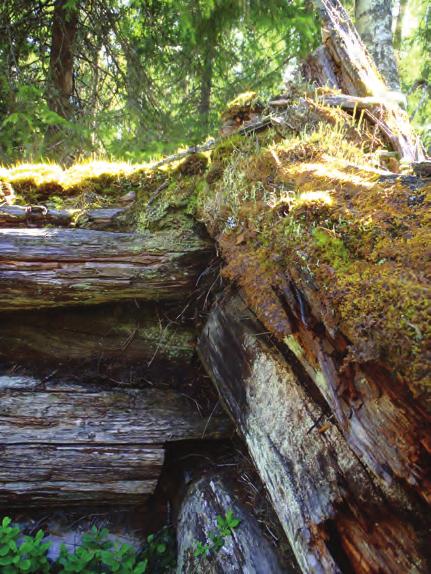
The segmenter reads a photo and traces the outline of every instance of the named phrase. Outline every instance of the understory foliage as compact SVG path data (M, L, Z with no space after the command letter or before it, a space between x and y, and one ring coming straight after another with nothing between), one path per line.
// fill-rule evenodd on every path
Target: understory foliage
M93 154L135 160L175 150L180 144L200 141L213 132L217 124L219 111L236 92L256 88L266 95L281 89L283 72L287 64L296 62L317 45L319 36L316 16L304 0L183 0L177 3L170 0L143 2L139 0L41 0L35 3L24 0L2 0L0 7L0 82L0 162L48 159L71 164L76 158Z
M50 547L50 542L45 540L44 530L39 530L34 536L22 535L19 526L13 525L10 517L4 517L0 526L0 571L4 574L67 574L143 574L147 572L153 574L161 574L169 571L175 564L173 539L169 531L163 530L156 534L149 535L143 548L139 550L127 544L121 544L111 538L107 529L100 530L95 527L89 532L83 535L80 545L71 552L63 545L58 558L54 563L47 559L47 554Z

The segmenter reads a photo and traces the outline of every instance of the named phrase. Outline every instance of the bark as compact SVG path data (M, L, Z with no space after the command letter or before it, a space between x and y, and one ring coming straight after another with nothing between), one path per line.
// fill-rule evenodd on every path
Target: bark
M209 420L200 416L194 405L178 392L152 389L120 391L90 390L83 386L59 384L44 388L44 382L33 377L0 377L1 404L0 409L0 501L11 505L34 504L66 504L88 502L104 502L135 503L142 500L142 496L154 492L163 461L163 444L167 442L203 438L214 439L229 436L230 424L224 417L214 416Z
M202 128L206 131L208 130L209 122L210 103L212 87L213 69L213 62L215 54L215 44L216 40L215 35L210 28L206 44L204 47L203 62L200 91L199 113L200 115ZM208 25L211 29L211 24Z
M282 566L272 545L262 534L257 521L251 513L244 507L224 480L219 475L199 480L190 486L183 502L179 515L177 533L178 555L177 574L224 574L228 572L232 574L272 574L296 572L296 569ZM224 545L219 551L207 556L194 557L194 552L198 540L204 544L209 540L210 533L217 530L217 516L224 517L230 509L235 517L241 520L240 525L232 531L232 536L226 537Z
M51 109L61 116L67 119L71 116L72 107L71 100L74 85L73 76L74 50L74 45L78 29L79 13L79 4L77 1L74 6L67 6L68 2L65 0L55 0L51 34L51 46L49 76L50 80L48 101Z
M177 325L166 320L162 309L152 306L142 306L138 309L135 304L109 306L97 306L93 308L59 309L29 313L25 312L2 313L0 324L0 358L5 361L16 362L31 368L46 363L77 366L81 369L99 371L104 363L121 363L125 368L147 366L153 362L169 362L169 368L184 367L191 362L195 349L195 331L190 327Z
M373 57L378 69L391 89L400 91L400 83L393 43L392 34L392 0L355 0L355 21L356 27L361 38L370 53Z
M393 145L394 149L400 153L401 158L409 162L422 160L424 156L423 149L418 139L413 132L407 115L389 93L387 88L374 63L367 53L347 13L338 0L314 0L321 16L323 27L322 32L324 47L310 57L303 68L304 76L310 81L317 82L320 86L328 83L352 96L371 96L383 99L384 103L380 120L386 124L389 131L397 135L396 140ZM334 86L335 77L338 83Z
M402 36L404 20L408 3L408 0L399 0L399 12L397 16L396 22L396 26L393 39L394 48L397 50L401 50Z
M384 573L427 572L427 566L423 544L426 534L418 525L422 519L419 507L414 511L402 490L394 484L390 487L371 475L347 443L337 422L337 410L328 409L327 397L322 396L320 387L309 377L293 355L285 351L283 355L263 338L264 329L238 297L222 301L214 308L201 337L198 348L202 360L242 435L264 483L303 573L346 572L380 572ZM372 457L381 455L387 439L376 438L380 451L376 453L376 445L367 444L367 454ZM367 416L379 416L379 409L386 409L374 396L375 408ZM390 410L383 415L386 421L388 414L396 420L396 415ZM404 425L402 414L398 411L398 424ZM358 438L368 430L360 428ZM358 426L356 412L351 415ZM381 425L377 433L388 429Z
M165 231L156 233L118 233L78 229L0 229L0 310L7 310L91 304L134 299L151 300L176 300L185 298L193 291L197 278L205 267L211 255L212 249L208 241L190 232Z

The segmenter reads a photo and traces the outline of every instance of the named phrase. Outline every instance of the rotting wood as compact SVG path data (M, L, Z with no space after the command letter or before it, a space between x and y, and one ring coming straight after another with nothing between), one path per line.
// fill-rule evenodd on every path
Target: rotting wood
M129 367L133 365L146 365L151 361L169 361L171 367L188 364L192 359L195 349L195 331L189 326L179 325L166 319L166 310L155 305L141 304L139 308L133 303L125 303L81 308L53 309L33 312L19 311L2 314L0 324L0 358L10 362L14 361L31 368L43 363L79 365L80 369L89 368L93 365L98 369L101 363L114 361ZM173 316L179 313L171 312Z
M349 572L416 573L428 571L423 545L426 535L419 507L414 511L401 489L394 484L390 487L370 475L346 442L318 388L289 353L287 360L261 336L264 330L239 297L221 300L213 309L201 337L198 348L202 360L244 438L261 477L268 490L274 507L304 573ZM289 364L295 365L294 372Z
M419 140L413 133L407 114L393 97L378 71L372 59L367 52L347 13L341 4L339 0L314 0L323 24L322 34L325 54L324 56L321 48L316 55L311 55L303 68L303 72L308 80L316 81L321 85L328 84L339 89L352 96L371 96L380 98L386 103L382 106L383 112L380 121L385 125L388 132L392 134L392 144L394 149L400 153L400 157L409 162L424 160L424 152ZM333 86L336 78L337 85Z
M141 446L129 445L111 446L39 445L25 445L15 444L11 446L2 445L0 457L0 504L9 505L20 504L69 504L94 503L112 501L133 504L142 502L142 496L154 493L164 460L164 449L162 445Z
M0 207L0 227L34 226L42 224L53 224L57 226L69 226L72 221L72 217L71 213L65 210L60 210L50 209L42 205L34 206L4 205Z
M179 514L177 532L178 555L177 574L239 574L275 574L293 572L298 570L281 564L274 547L263 535L256 519L239 501L222 477L217 475L198 480L190 486L186 494ZM229 510L241 521L238 527L232 530L232 536L226 537L222 548L208 556L193 557L198 540L204 544L210 540L210 534L217 530L217 516L224 517Z
M208 263L212 254L212 247L210 242L189 231L169 231L134 233L119 233L79 229L0 229L0 310L25 309L102 303L131 299L154 300L181 300L192 292L197 278Z
M77 385L68 386L64 383L50 384L50 390L44 389L44 382L33 377L5 376L0 378L0 502L10 506L47 504L52 505L107 502L136 503L145 495L154 492L163 461L165 442L198 439L205 435L206 439L227 438L231 431L230 422L223 416L202 417L192 402L177 392L153 389L133 390L96 390Z

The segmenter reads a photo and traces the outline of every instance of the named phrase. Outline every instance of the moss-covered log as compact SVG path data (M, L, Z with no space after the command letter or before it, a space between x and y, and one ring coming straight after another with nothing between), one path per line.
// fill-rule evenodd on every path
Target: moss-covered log
M152 389L140 390L91 390L83 386L60 384L44 389L43 381L29 377L0 377L0 502L8 505L93 503L108 502L135 503L154 491L163 461L163 445L167 442L202 438L215 439L227 437L231 430L229 421L222 417L203 418L192 403L177 392Z
M241 299L235 297L219 301L213 310L199 342L199 352L205 365L243 436L302 569L303 573L346 572L380 572L384 573L427 572L426 555L422 546L426 535L419 508L414 512L402 491L395 486L380 488L381 482L370 475L345 440L333 412L329 409L318 387L297 362L292 353L285 356L265 340L265 328L256 321ZM380 452L368 451L369 456L383 454L380 446Z
M167 231L156 233L144 232L140 234L107 232L79 229L0 229L0 310L25 309L103 303L131 299L154 300L172 300L185 299L193 290L198 276L205 269L212 252L211 244L190 231Z
M282 565L272 544L263 536L256 519L244 506L229 486L221 477L217 475L201 479L191 485L186 494L180 511L177 530L178 556L177 574L241 574L278 574L298 571L293 567ZM225 536L221 550L214 550L200 556L193 556L198 543L211 546L211 533L218 532L217 518L224 519L229 511L235 519L240 520L239 525L231 530L231 535Z

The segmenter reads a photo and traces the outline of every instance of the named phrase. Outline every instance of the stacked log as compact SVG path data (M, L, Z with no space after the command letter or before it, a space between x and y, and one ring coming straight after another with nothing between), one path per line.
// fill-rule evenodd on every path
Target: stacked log
M124 390L89 389L86 385L68 385L57 382L48 386L42 381L29 377L0 377L1 402L0 411L0 435L2 439L0 478L0 505L63 505L114 502L118 504L137 504L154 491L163 465L165 443L188 439L198 439L204 435L209 439L229 436L229 425L224 417L213 417L209 420L197 414L195 405L177 392L158 389Z
M89 210L76 222L70 210L59 210L38 206L4 205L0 211L0 332L0 357L3 369L0 376L0 504L4 507L72 506L94 504L139 505L154 492L162 470L166 443L202 439L227 439L232 428L227 417L203 414L192 390L190 396L184 394L188 373L197 378L200 372L193 365L196 333L193 325L180 317L213 253L211 241L192 230L128 231L130 223L118 219L125 211L114 204L111 208Z

